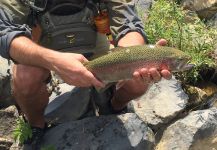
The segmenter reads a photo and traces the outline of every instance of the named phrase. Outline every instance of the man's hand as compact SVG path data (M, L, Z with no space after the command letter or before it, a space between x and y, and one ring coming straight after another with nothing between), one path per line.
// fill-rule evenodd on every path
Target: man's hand
M147 84L151 82L156 82L160 81L161 77L165 78L166 79L170 79L172 75L171 74L168 70L163 70L160 72L155 68L149 68L151 69L144 68L138 71L135 71L133 75L133 79L132 84L143 85L144 87L144 83ZM141 45L145 44L144 38L142 37L140 33L136 32L129 32L129 33L124 36L124 37L119 40L118 45L118 46L125 47L137 45ZM163 46L167 45L167 41L165 39L161 39L155 44ZM135 82L137 83L134 83Z
M152 68L148 69L147 68L143 68L143 69L134 72L133 77L135 81L148 83L153 82L157 82L161 80L161 76L162 77L166 79L171 79L172 75L171 74L168 70L163 70L159 72L156 68ZM164 39L159 40L156 44L157 45L165 46L167 43L168 42Z
M90 87L88 86L103 87L104 85L104 84L95 78L94 75L83 66L83 63L88 61L84 56L80 54L68 53L59 53L57 57L54 59L52 69L53 70L68 84L80 87Z

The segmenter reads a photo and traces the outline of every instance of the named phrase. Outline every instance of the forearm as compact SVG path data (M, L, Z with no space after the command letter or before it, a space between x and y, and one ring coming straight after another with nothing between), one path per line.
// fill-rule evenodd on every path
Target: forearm
M137 32L130 32L128 33L124 36L118 41L118 46L124 47L136 45L141 45L146 44L146 42L141 34Z
M42 47L38 45L28 38L24 36L20 36L18 37L13 39L13 40L11 43L9 53L11 58L17 62L21 64L36 66L52 70L51 63L52 65L52 56L53 58L56 57L58 54L58 52Z

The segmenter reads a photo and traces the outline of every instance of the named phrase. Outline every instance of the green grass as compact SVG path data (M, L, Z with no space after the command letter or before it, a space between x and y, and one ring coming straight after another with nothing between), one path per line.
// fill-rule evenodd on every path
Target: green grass
M26 123L22 117L19 117L17 120L16 127L13 132L13 136L15 140L15 141L19 141L19 144L23 145L21 144L23 144L26 139L27 141L27 139L32 137L32 131L30 126L27 122ZM46 145L48 146L44 146L39 150L56 150L56 148L52 145Z
M16 127L13 132L13 134L15 141L19 141L20 144L23 144L26 139L27 141L27 139L32 137L32 131L30 125L24 121L22 117L19 117L17 120Z
M217 31L213 28L206 26L203 21L200 20L197 16L193 15L191 22L187 16L187 12L185 11L176 3L178 1L164 0L157 0L153 5L149 12L149 16L147 20L143 20L145 26L145 30L147 34L150 43L154 43L161 38L165 38L168 42L168 46L175 47L189 54L192 58L190 63L195 64L195 67L189 72L182 74L184 82L189 83L195 84L199 80L201 79L199 71L205 67L215 67L214 61L213 61L208 54L214 50L214 46L217 42ZM141 10L137 10L142 18L143 17Z

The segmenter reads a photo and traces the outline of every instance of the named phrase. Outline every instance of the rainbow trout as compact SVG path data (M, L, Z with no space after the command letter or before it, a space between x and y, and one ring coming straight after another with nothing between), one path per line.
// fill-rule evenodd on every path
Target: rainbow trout
M108 83L115 82L122 80L131 79L134 71L138 70L142 68L149 68L156 67L159 71L163 69L167 69L173 72L177 72L187 70L193 67L189 64L186 63L191 59L188 55L181 51L177 49L169 47L162 46L148 45L143 45L141 46L119 47L112 49L113 52L97 58L84 64L87 69L95 75L98 79L106 84Z

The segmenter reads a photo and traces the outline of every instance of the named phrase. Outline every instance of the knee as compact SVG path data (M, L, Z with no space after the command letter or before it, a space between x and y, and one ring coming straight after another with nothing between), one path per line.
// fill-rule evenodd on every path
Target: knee
M26 95L30 95L35 93L40 88L42 84L45 84L44 81L46 78L45 78L47 73L48 74L47 76L48 78L49 73L46 71L40 68L26 67L17 65L17 66L13 68L12 83L13 88L14 92L19 92L19 94Z

